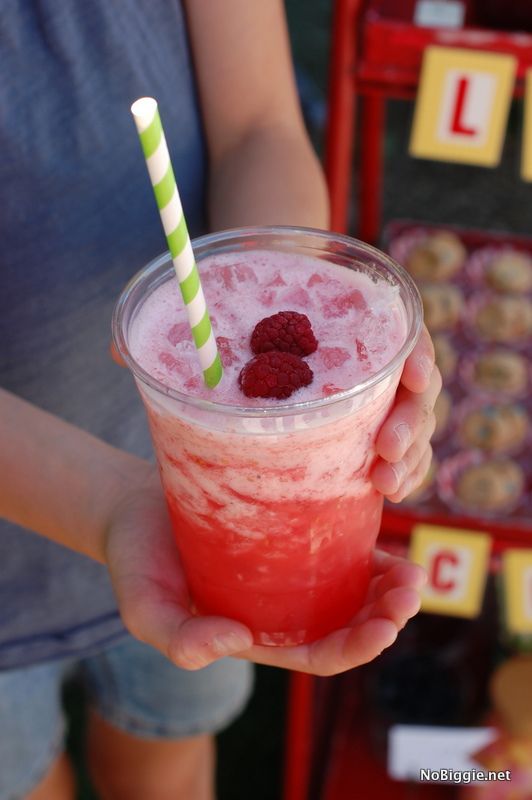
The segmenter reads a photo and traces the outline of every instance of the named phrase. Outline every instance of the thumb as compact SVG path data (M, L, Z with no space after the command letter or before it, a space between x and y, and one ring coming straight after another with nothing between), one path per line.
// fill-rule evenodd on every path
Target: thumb
M169 597L167 593L159 593L151 582L147 586L146 579L130 577L126 580L114 581L115 591L118 597L120 612L125 625L133 636L157 649L179 667L189 670L197 670L220 658L235 655L252 648L253 640L250 630L239 622L222 617L208 616L194 617L178 601L177 597Z

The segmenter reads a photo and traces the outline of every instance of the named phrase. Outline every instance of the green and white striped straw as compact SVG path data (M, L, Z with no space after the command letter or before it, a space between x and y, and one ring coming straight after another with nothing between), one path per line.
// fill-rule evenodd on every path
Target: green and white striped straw
M197 350L205 382L208 387L213 388L220 382L223 372L221 361L206 304L195 259L190 240L163 130L156 100L145 96L135 101L130 108L135 121L164 230L186 308L194 342Z

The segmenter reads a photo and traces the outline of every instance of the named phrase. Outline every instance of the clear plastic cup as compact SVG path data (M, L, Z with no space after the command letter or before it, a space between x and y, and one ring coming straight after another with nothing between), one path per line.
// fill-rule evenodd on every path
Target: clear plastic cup
M165 386L141 367L130 354L129 337L137 312L151 292L174 275L169 253L148 264L126 287L117 304L113 319L113 334L116 347L132 371L146 409L175 536L190 591L192 609L198 614L221 615L238 620L250 627L256 643L268 645L292 645L312 641L347 624L364 602L370 576L370 558L380 526L383 498L370 484L369 473L374 460L374 441L394 399L402 368L420 333L422 318L421 300L411 277L386 254L348 237L314 230L278 227L238 229L198 238L193 244L197 262L219 253L242 253L250 249L289 252L324 259L342 269L357 269L397 287L405 312L405 340L393 360L354 388L316 400L249 408L217 403L214 389L211 401L187 395Z

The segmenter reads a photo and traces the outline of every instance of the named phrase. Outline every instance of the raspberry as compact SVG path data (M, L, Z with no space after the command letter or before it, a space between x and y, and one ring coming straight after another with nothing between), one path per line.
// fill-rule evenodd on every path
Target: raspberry
M265 353L260 353L250 360L242 369L239 376L239 384L244 394L248 397L258 397L283 399L287 398L300 387L309 385L313 379L313 373L308 364L299 357L290 353L273 351Z
M256 354L269 352L274 350L300 356L307 356L317 349L318 343L313 333L310 321L306 315L293 311L282 311L260 321L255 327L251 336L251 349Z

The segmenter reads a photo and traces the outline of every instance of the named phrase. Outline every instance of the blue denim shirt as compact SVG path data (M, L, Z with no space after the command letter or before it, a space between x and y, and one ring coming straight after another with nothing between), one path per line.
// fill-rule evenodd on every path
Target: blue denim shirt
M187 40L184 13L179 0L88 0L3 0L0 25L0 386L116 445L145 457L151 450L143 411L128 371L117 367L109 357L111 312L121 288L138 269L166 247L129 105L143 94L157 97L191 235L204 230L205 149ZM86 652L122 635L123 630L104 566L0 520L0 669Z

